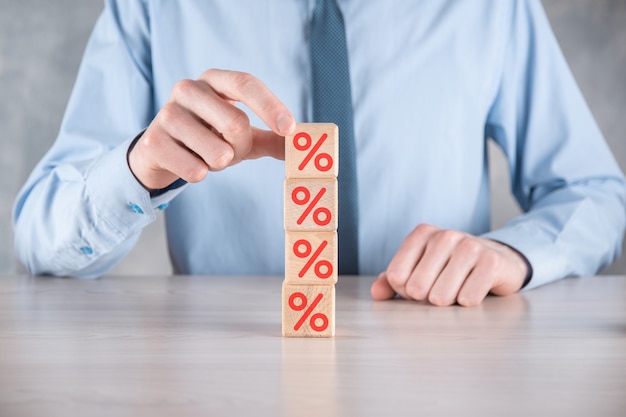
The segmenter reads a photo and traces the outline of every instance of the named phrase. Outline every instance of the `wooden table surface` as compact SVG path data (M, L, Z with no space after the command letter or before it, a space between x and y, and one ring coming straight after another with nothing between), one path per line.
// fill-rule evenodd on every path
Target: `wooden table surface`
M281 277L112 276L91 280L20 276L0 276L0 416L86 416L436 416L440 415L497 416L626 416L626 277L610 276L570 279L506 298L490 297L478 308L440 307L400 300L373 302L368 295L372 277L341 277L337 286L337 337L330 339L286 339L281 337Z

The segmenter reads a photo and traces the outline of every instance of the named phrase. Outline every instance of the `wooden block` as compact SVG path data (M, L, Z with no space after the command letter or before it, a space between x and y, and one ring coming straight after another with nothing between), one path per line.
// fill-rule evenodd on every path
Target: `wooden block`
M332 178L338 176L338 126L333 123L302 123L297 125L294 134L285 138L285 162L287 178Z
M285 179L284 196L284 225L286 231L335 231L337 227L337 179Z
M335 285L294 285L283 282L282 297L283 302L282 311L282 333L284 337L333 337L335 332Z
M332 285L337 282L337 232L286 232L285 255L285 282L299 285L304 284Z

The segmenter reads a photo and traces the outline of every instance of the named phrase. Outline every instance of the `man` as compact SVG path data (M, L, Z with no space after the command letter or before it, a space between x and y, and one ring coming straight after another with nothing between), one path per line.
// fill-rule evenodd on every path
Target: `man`
M625 223L625 181L569 72L538 0L499 2L490 1L364 2L338 0L346 37L356 155L358 210L358 264L350 266L360 274L381 274L372 287L373 298L384 299L397 295L438 305L477 305L489 293L504 295L573 275L593 274L618 256ZM271 2L133 1L108 1L89 43L57 141L32 174L17 199L14 217L17 254L32 272L90 277L104 274L132 248L142 228L154 219L154 211L165 208L169 246L176 273L226 274L283 274L284 246L282 223L283 164L277 160L284 157L284 136L293 131L296 121L311 121L312 107L310 37L313 18L321 7L338 7L332 0ZM485 152L487 139L492 137L508 156L513 192L525 213L499 230L489 231L489 195Z

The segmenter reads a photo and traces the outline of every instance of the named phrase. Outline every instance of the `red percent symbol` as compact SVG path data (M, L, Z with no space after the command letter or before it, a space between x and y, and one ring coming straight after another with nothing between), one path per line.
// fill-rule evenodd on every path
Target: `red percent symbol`
M294 137L293 144L296 149L300 151L309 151L298 167L298 170L302 171L307 165L315 154L314 165L320 171L325 172L331 169L333 164L333 158L327 153L320 153L316 155L322 145L328 136L325 132L314 145L310 135L305 132L299 132ZM303 143L300 142L301 139L305 139Z
M321 313L316 313L312 315L311 314L315 308L323 298L323 294L319 293L298 321L294 326L294 331L298 331L310 315L309 326L315 331L318 332L324 331L328 326L329 322L327 316ZM301 292L295 292L290 295L288 302L290 308L295 311L300 311L306 308L308 301L306 295ZM317 321L321 320L322 324L318 326Z
M304 239L300 239L293 244L293 251L296 256L300 258L308 258L312 251L312 246L310 242ZM315 274L318 278L325 279L331 276L333 271L333 265L327 260L320 260L315 263L314 270ZM298 275L301 279L305 275L310 268L319 257L328 244L328 240L324 240L310 257L304 266L300 271Z
M292 201L298 205L308 205L297 220L297 224L301 225L310 213L313 211L313 221L319 226L324 226L329 224L331 220L331 213L328 208L322 207L315 208L327 190L323 186L310 203L308 204L311 199L311 193L305 186L298 186L293 189L292 194Z

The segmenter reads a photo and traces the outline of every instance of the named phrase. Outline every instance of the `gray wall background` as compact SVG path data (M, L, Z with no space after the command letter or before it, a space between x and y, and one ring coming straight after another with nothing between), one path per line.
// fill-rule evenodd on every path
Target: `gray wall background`
M102 7L102 0L0 0L0 173L0 274L10 274L24 271L14 258L10 217L13 200L30 171L55 139L89 33ZM626 171L626 0L544 0L544 5L561 46L588 103L622 168ZM159 217L158 221L146 228L137 247L113 272L121 274L171 273L165 241L163 218ZM498 227L520 211L508 193L508 176L502 155L493 146L489 151L492 165L493 211L493 226ZM606 273L626 273L626 255L622 256Z

